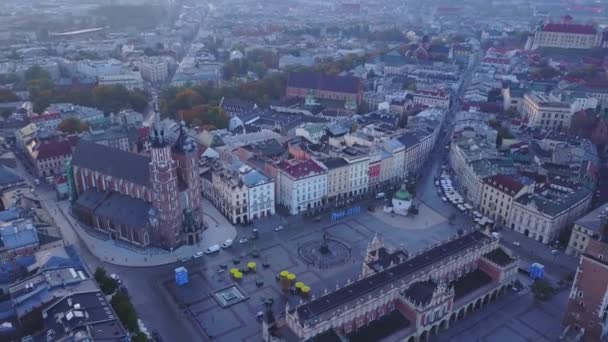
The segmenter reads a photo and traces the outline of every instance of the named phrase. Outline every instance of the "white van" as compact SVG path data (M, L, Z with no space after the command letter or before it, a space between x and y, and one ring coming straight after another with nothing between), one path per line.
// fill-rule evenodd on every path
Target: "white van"
M376 194L376 199L381 199L385 197L385 194L382 192Z
M205 250L205 254L210 254L214 253L219 252L220 248L220 246L216 244L211 246Z
M501 235L500 234L496 232L492 232L491 234L494 238L499 239L501 238Z

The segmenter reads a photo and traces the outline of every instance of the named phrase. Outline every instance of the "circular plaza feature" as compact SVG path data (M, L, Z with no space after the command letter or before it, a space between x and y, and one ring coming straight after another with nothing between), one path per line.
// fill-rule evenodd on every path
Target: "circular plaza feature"
M321 269L327 269L343 265L348 262L351 256L351 249L347 244L333 238L329 238L325 236L323 239L315 240L310 240L299 245L298 252L299 258L306 263Z

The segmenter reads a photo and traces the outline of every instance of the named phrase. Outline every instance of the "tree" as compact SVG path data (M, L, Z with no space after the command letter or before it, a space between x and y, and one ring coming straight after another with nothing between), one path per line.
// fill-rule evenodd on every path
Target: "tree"
M12 102L19 101L20 98L12 91L8 89L2 88L0 88L0 102Z
M97 266L94 276L95 279L99 285L102 292L107 295L114 293L117 289L119 285L117 281L112 278L107 276L105 269Z
M553 294L555 290L554 289L549 283L549 282L543 279L536 279L533 283L531 288L534 295L537 299L545 301L549 299Z
M24 74L24 78L27 82L35 80L44 79L51 79L51 77L48 71L37 65L34 65L26 70Z
M228 127L229 119L228 115L219 107L206 105L200 105L190 109L179 111L179 118L192 125L203 126L211 126L215 128L222 129Z
M89 126L87 123L76 117L70 117L65 119L58 125L58 129L63 132L71 134L84 132L88 130Z
M150 341L146 335L142 332L138 332L131 337L131 341L134 342L145 342Z
M128 296L122 293L116 293L111 300L111 304L118 317L123 324L129 331L134 332L139 332L138 317L137 313L134 308L130 301Z

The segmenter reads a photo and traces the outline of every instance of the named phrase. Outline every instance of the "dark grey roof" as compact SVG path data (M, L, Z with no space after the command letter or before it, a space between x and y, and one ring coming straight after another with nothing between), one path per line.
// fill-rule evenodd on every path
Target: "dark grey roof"
M103 193L93 189L89 189L80 195L75 203L76 206L85 208L96 216L98 216L111 219L114 223L121 224L134 228L144 228L148 226L149 220L149 215L152 205L144 201L114 192Z
M349 164L342 158L328 158L323 160L322 159L323 164L329 169L334 169L346 166Z
M361 82L360 78L349 76L336 76L313 72L294 72L289 74L288 81L288 87L313 89L349 93L358 93L360 88Z
M575 223L577 225L588 230L590 230L597 233L601 233L602 223L603 220L600 215L604 212L608 212L608 203L604 203L604 204L600 206L584 216L576 220Z
M407 297L411 299L415 302L420 303L424 305L428 304L431 300L434 292L438 285L432 280L422 281L416 282L409 287L404 293Z
M414 135L410 133L404 133L404 134L398 137L397 136L397 140L401 142L405 147L406 149L411 147L419 143L419 139Z
M92 170L137 184L148 186L150 181L149 163L150 161L149 157L144 156L124 151L88 141L84 140L80 140L73 154L72 165Z
M152 207L150 203L124 195L117 193L112 193L107 196L95 210L94 213L98 216L110 218L113 222L135 228L144 228L148 226L149 222L149 214ZM87 190L91 192L96 190Z
M24 180L21 178L4 166L0 165L0 186L5 186L23 182Z
M46 338L46 331L52 331L55 339L59 340L70 335L85 337L89 337L94 340L115 341L123 341L128 340L128 333L117 318L117 316L101 291L77 293L62 298L45 310L44 333Z

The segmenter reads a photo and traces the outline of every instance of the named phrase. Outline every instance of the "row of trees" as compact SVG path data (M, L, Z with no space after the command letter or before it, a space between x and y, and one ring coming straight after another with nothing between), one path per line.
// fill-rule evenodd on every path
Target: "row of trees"
M222 98L237 98L252 101L259 105L264 105L283 97L287 82L287 76L290 71L314 71L334 75L349 70L364 63L368 56L349 55L339 60L326 60L312 67L298 67L290 69L283 73L275 73L259 80L230 86L216 87L211 84L179 87L169 87L162 92L159 100L160 110L165 116L185 121L194 125L207 125L219 128L224 128L228 126L229 118L218 106ZM274 63L271 54L260 50L249 54L254 59L265 65Z
M260 78L265 77L269 68L274 68L278 67L278 62L279 58L277 54L271 51L260 49L257 49L250 51L241 59L230 60L226 61L222 69L222 75L225 80L229 80L236 76L241 76L246 75L248 71L255 73Z
M110 302L119 319L126 329L133 334L132 341L140 342L144 342L149 340L145 334L141 332L138 322L138 315L126 291L118 291L120 286L118 281L108 276L104 268L98 267L94 273L94 277L103 293L107 295L112 295Z
M52 103L56 103L67 102L85 106L96 107L108 114L122 109L129 108L142 112L146 109L149 99L148 94L143 91L139 90L130 91L121 85L105 86L98 86L91 88L83 87L60 88L55 86L48 72L39 66L33 66L25 72L23 82L30 95L30 98L34 105L34 111L40 113Z
M272 100L280 99L283 95L286 84L286 74L277 74L260 80L232 86L216 87L210 84L180 87L171 87L164 90L159 100L161 113L166 116L182 120L194 125L209 125L218 128L227 128L229 118L218 106L223 97L236 98L252 101L260 105L268 103Z

